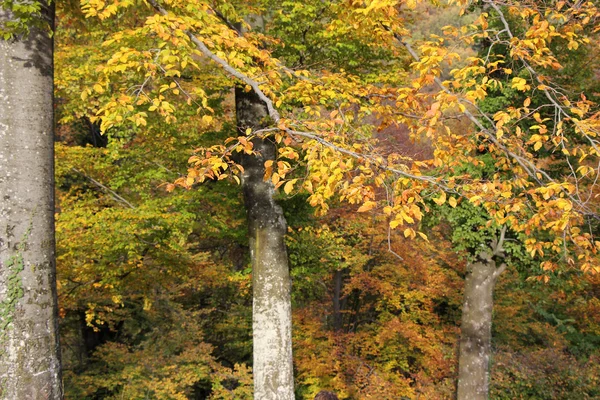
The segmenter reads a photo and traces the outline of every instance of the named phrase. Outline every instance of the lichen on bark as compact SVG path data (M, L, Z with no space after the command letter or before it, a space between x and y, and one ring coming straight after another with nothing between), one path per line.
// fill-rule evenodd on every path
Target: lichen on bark
M0 342L4 342L6 338L8 329L10 329L14 318L14 314L16 310L17 302L23 297L24 293L22 281L20 275L24 268L25 264L23 252L30 230L28 230L22 240L17 246L17 252L6 260L4 265L0 262L0 269L7 271L6 276L6 282L4 283L5 291L4 299L0 304ZM2 348L0 348L0 358L2 355Z
M53 47L51 28L54 20L53 5L45 2L40 7L38 16L45 28L31 24L29 31L20 33L9 40L0 39L0 173L0 272L0 355L0 380L2 388L0 400L24 399L62 399L62 385L58 331L58 315L56 287L54 239L54 161ZM7 3L0 1L0 26L7 26L15 17L14 9L4 7Z

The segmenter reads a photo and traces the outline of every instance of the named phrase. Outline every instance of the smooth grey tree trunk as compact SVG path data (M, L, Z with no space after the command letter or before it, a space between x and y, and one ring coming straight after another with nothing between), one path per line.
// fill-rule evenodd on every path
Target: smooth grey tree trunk
M491 354L491 333L493 306L493 292L498 277L507 266L503 263L497 267L495 256L499 258L503 257L502 245L505 229L503 229L499 242L493 242L491 251L479 253L477 262L469 263L467 267L461 323L461 333L459 349L459 368L457 388L457 400L484 400L489 398L489 366Z
M240 158L240 164L244 169L241 180L248 220L248 231L253 273L253 356L254 400L294 400L292 346L291 287L287 255L284 239L287 227L281 207L274 200L274 186L270 180L264 181L265 168L264 163L268 160L275 160L277 148L269 139L254 138L253 142L255 155L244 154ZM236 88L236 108L238 127L242 133L248 128L255 130L264 127L268 113L265 104L252 92L246 92L240 88Z
M8 400L45 399L62 399L62 390L55 272L54 233L53 106L53 44L49 33L32 29L29 35L8 40L0 39L0 399ZM53 7L44 7L43 16L51 23L53 19ZM0 9L0 24L10 18L9 11Z

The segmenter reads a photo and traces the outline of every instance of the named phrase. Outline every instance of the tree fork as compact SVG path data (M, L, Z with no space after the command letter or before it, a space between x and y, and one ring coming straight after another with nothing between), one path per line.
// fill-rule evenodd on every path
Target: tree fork
M457 388L457 400L487 400L489 395L489 366L491 355L491 332L493 309L493 292L498 276L506 269L506 264L497 265L495 258L504 258L503 245L506 227L502 227L499 240L492 241L490 251L481 251L478 255L478 261L470 262L467 267L461 323L461 334L459 348L459 368Z

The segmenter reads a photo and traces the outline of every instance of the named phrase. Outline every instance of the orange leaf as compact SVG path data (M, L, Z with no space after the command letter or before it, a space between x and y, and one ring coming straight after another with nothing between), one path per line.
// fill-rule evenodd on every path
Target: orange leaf
M376 203L372 201L367 201L356 211L359 212L365 212L369 211L375 207L376 205Z

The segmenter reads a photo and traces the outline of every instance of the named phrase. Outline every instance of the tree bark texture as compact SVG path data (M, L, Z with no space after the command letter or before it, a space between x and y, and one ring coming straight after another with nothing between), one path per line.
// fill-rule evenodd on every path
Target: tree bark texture
M62 399L62 392L55 269L54 216L53 114L53 44L50 34L33 28L28 35L0 41L0 399L10 400L41 399ZM43 17L53 22L53 8L43 5ZM0 25L11 17L10 12L0 9Z
M493 291L498 276L504 268L504 264L498 268L495 261L487 253L482 253L482 257L476 262L470 263L467 267L461 324L461 334L459 350L459 368L457 394L457 400L483 400L488 398L489 386L489 366L491 351L491 334L493 303Z
M252 140L255 154L251 155L243 154L240 158L240 163L244 169L241 179L248 220L248 231L253 271L253 354L254 400L294 400L292 347L291 288L287 255L284 239L287 227L281 207L274 200L274 186L270 180L264 181L265 168L264 163L268 160L275 160L277 149L274 143L267 139L256 138ZM255 130L264 127L268 113L265 104L252 92L246 92L240 88L236 88L236 110L239 130L243 133L248 128Z

